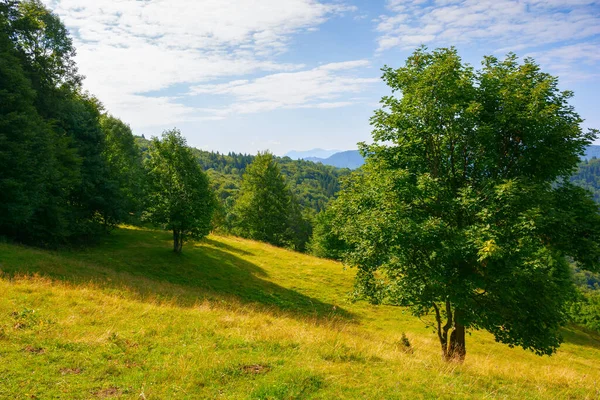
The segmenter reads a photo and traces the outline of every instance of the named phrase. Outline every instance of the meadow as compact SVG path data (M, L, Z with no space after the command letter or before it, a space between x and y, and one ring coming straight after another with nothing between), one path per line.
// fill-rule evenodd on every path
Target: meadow
M181 255L174 254L169 232L121 227L91 248L51 251L0 243L0 398L12 399L93 398L153 399L455 399L459 398L588 399L600 398L600 336L571 326L564 329L565 342L556 355L540 357L525 351L496 343L490 334L474 331L467 339L467 357L464 364L441 362L438 340L427 321L414 318L401 308L349 302L354 272L337 263L243 239L212 235L200 242L186 244ZM411 346L401 339L404 333Z

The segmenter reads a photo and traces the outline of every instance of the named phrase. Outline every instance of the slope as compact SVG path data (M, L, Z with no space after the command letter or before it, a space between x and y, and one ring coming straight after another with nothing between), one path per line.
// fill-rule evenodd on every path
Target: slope
M468 340L468 353L465 365L441 363L435 336L421 321L404 314L402 309L346 303L345 296L351 289L352 271L344 270L340 264L236 238L213 236L202 242L188 245L180 257L171 253L169 233L129 228L117 230L95 248L53 252L0 243L0 291L0 398L99 398L152 399L175 398L276 399L291 398L348 399L453 398L595 398L600 395L600 337L572 328L565 330L566 342L555 356L541 358L527 352L496 344L490 335L476 331ZM401 344L400 337L404 331L411 343L409 350Z

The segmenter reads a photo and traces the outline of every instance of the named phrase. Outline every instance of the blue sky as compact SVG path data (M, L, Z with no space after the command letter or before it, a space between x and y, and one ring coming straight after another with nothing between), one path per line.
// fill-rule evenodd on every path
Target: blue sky
M71 32L78 51L77 60L81 73L87 77L83 86L101 99L109 112L130 124L136 134L158 135L165 129L176 127L186 136L190 145L208 150L254 153L267 148L279 155L291 150L308 150L316 147L342 150L356 148L356 143L370 139L369 119L387 89L380 80L380 69L384 64L398 68L420 43L433 48L455 45L465 61L478 67L483 55L492 54L501 57L511 50L521 57L533 56L545 71L560 76L561 87L575 91L573 104L585 121L584 126L600 128L598 105L600 89L600 1L580 0L442 0L390 1L260 0L43 0L62 19Z

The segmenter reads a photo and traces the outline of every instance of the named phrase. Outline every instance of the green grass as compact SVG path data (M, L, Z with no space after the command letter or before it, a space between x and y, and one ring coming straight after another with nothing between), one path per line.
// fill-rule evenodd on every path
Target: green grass
M495 343L491 335L477 331L467 338L467 360L463 365L441 362L436 337L424 323L397 308L346 302L354 274L336 263L237 238L212 236L197 244L187 244L181 257L170 252L170 235L165 232L119 228L96 247L80 250L53 252L0 243L0 398L79 399L117 397L135 399L377 399L430 398L591 399L600 397L600 337L572 328L564 330L566 342L555 356L543 357ZM412 350L407 352L400 341L403 331L411 342Z

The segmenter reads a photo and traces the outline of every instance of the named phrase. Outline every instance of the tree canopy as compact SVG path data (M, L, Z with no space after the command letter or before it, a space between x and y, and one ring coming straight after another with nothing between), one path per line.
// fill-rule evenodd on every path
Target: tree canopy
M485 329L492 333L497 341L531 350L540 355L553 353L561 342L559 329L568 319L567 305L573 294L568 256L585 269L597 270L600 265L600 212L588 193L569 183L568 179L585 147L596 135L596 131L582 132L580 118L568 102L573 93L559 90L557 78L544 73L531 58L520 62L512 53L503 60L486 56L480 71L464 64L453 48L430 51L421 47L399 69L383 68L383 79L393 92L382 99L383 106L372 118L374 144L360 146L367 159L364 171L353 175L333 205L335 232L350 246L344 261L357 268L356 297L365 297L376 303L382 302L408 306L416 316L433 313L443 358L463 360L466 353L465 332L469 329Z

